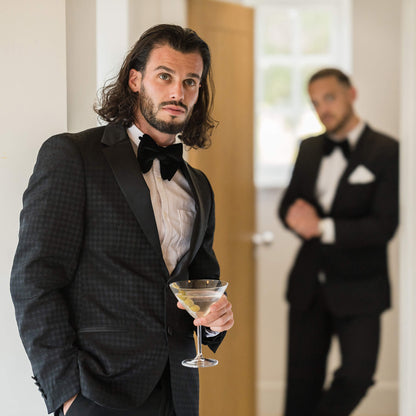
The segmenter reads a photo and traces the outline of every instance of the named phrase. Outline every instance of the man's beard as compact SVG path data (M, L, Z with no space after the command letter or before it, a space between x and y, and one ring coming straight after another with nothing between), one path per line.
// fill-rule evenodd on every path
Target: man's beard
M353 116L353 111L351 107L349 110L342 118L333 128L329 129L327 127L327 133L330 134L336 134L339 132L344 130L344 128L349 122Z
M175 101L164 102L160 104L158 110L152 100L147 94L145 89L142 84L139 95L139 107L142 114L146 121L154 128L163 133L172 134L177 134L182 132L188 122L192 112L189 112L185 120L181 122L167 121L162 120L157 118L157 111L166 105L175 105L184 108L187 112L189 108L182 103Z

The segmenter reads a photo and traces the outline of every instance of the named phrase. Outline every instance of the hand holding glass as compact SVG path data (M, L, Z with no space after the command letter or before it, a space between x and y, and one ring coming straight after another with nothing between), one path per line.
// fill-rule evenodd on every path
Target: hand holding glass
M191 280L174 282L170 284L170 288L178 300L185 308L190 315L195 318L201 318L208 314L211 305L220 299L228 286L228 282L212 279L206 280ZM195 358L183 360L182 365L193 368L208 367L217 365L218 361L214 359L203 358L202 352L201 326L197 326L197 354Z

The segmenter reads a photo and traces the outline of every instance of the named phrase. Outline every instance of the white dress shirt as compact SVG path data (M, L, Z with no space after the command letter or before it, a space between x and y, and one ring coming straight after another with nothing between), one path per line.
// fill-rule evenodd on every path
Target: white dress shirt
M336 147L329 156L323 156L320 166L317 179L315 192L318 200L325 213L329 213L333 203L340 179L348 164L340 148ZM319 221L319 228L321 232L321 241L326 244L334 244L336 240L334 219L327 217ZM365 127L364 121L360 120L356 127L348 133L347 138L352 152L355 147Z
M196 207L189 183L180 170L178 169L170 181L162 179L160 171L160 163L158 159L155 159L150 170L143 175L150 192L151 200L156 222L163 258L170 275L181 257L189 250L192 231L196 214ZM129 137L136 155L140 140L143 134L134 123L127 131Z

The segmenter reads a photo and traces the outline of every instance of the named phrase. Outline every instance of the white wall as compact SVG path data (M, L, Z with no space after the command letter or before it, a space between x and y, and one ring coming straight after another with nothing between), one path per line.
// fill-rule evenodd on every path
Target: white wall
M66 33L67 37L66 41L67 71L67 91L68 99L67 103L68 125L68 130L72 132L79 131L93 126L97 124L97 119L92 107L96 98L97 84L97 43L96 0L70 0L66 2Z
M0 104L0 123L2 127L2 138L0 144L0 193L1 197L0 256L0 325L2 335L0 361L0 401L3 414L9 416L20 416L26 414L38 416L46 413L43 401L31 378L31 370L19 338L10 297L9 284L10 269L17 242L18 217L21 206L21 197L32 169L39 146L46 138L54 133L66 130L66 69L65 26L65 0L2 0L0 8L0 47L2 64L0 66L1 99Z
M416 209L416 167L415 163L416 157L416 144L415 140L416 126L416 81L415 77L416 69L416 0L404 0L402 14L402 73L401 130L402 139L401 146L401 167L400 171L401 179L401 217L402 227L400 243L400 298L401 302L400 323L400 416L412 416L416 414L416 397L415 393L416 379L416 333L414 329L416 310L416 283L415 279L416 261L416 219L415 215Z
M152 0L152 7L149 7L149 0L129 0L130 15L129 36L130 44L133 44L137 40L141 33L149 27L161 23L177 24L179 25L186 26L187 18L187 0Z
M359 114L375 128L400 139L400 123L401 119L400 104L401 52L401 3L390 0L354 0L353 7L353 20L354 24L353 37L353 76L358 92L357 109ZM389 249L393 308L384 314L382 320L382 333L379 363L376 375L376 385L371 389L362 404L357 411L357 415L396 415L398 411L399 376L398 372L399 364L399 315L400 309L399 292L398 245L400 230L391 243Z

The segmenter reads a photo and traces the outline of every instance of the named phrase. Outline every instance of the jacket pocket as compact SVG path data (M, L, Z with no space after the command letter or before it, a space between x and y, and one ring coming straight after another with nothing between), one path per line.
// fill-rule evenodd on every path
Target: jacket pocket
M96 326L98 327L90 327L80 328L76 331L79 333L93 333L112 332L128 332L128 330L123 328L113 327L108 327L104 326L100 327Z

